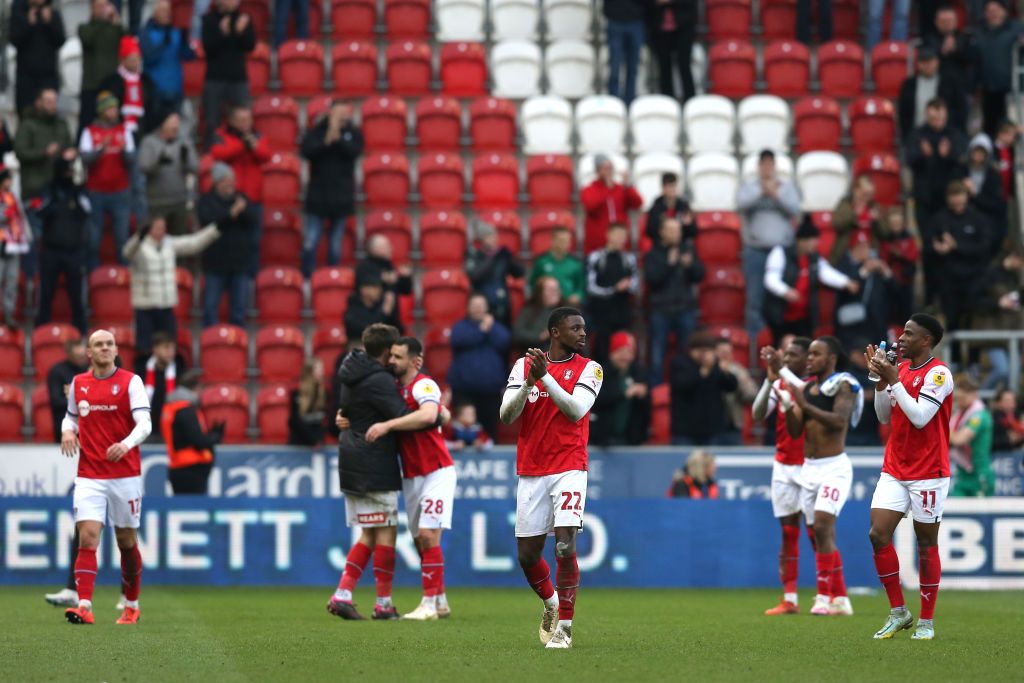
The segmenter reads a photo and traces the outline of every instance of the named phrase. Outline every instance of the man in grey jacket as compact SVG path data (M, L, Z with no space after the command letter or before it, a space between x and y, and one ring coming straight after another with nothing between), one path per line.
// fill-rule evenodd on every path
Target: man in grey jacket
M145 174L147 199L151 216L166 219L168 233L173 236L186 234L189 228L187 204L189 197L187 182L189 174L198 173L198 156L192 142L185 136L180 135L181 119L177 113L171 112L163 120L158 129L143 138L138 155L139 169Z

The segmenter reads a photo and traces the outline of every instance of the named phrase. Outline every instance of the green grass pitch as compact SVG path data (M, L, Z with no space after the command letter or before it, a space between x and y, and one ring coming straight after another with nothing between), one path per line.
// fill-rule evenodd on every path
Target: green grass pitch
M934 642L912 641L908 630L889 642L870 638L888 613L884 596L852 597L856 615L848 618L762 617L761 612L778 598L776 590L580 590L573 651L544 651L537 638L540 603L528 589L454 589L449 592L454 617L435 623L384 622L342 622L323 609L331 589L257 587L253 588L142 587L142 622L136 627L115 626L115 588L101 587L95 597L97 624L90 627L66 624L62 611L43 602L44 587L0 588L4 628L0 634L3 681L344 681L487 681L589 680L628 681L666 680L849 681L932 683L936 681L1024 680L1024 593L973 593L946 591L940 594ZM417 590L396 591L398 609L412 610L418 600ZM361 608L373 607L372 588L360 588L356 597ZM916 614L917 592L907 592ZM813 596L803 591L804 610Z

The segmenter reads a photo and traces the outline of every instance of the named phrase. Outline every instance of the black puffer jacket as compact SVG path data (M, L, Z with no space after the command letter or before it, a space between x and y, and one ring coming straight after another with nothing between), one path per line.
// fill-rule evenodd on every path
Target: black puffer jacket
M352 124L346 125L341 131L340 139L329 144L325 143L328 124L325 116L317 125L306 132L301 145L301 155L309 161L309 179L305 201L306 211L314 216L333 219L352 214L354 210L356 189L355 174L356 163L363 151L363 139L361 131Z

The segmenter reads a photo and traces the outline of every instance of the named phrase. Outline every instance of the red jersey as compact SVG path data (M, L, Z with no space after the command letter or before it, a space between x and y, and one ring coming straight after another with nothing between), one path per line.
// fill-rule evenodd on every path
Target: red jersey
M542 476L576 470L588 470L587 446L589 438L589 412L576 422L571 422L550 398L542 383L538 382L531 390L521 416L520 431L517 444L517 473L521 476ZM597 395L603 383L603 370L599 364L577 353L562 361L549 360L548 373L561 388L571 395L578 385ZM508 380L507 389L518 389L524 384L529 371L529 359L521 358L515 364Z
M92 371L77 375L70 385L67 413L78 419L80 450L78 477L100 479L127 478L141 475L140 451L138 447L133 448L118 462L109 462L106 457L107 448L128 437L135 427L133 412L140 410L150 411L150 403L141 377L118 367L111 376L102 379L95 377Z
M802 465L804 461L804 444L805 438L803 434L799 437L795 438L790 435L786 423L786 414L773 391L769 396L768 410L776 410L776 461L784 465ZM784 382L780 379L773 382L773 388L777 391L788 390Z
M927 401L938 406L938 412L920 430L913 425L892 396L891 388L887 389L891 406L890 433L886 448L882 471L901 481L912 481L950 477L949 450L950 420L953 401L953 381L951 371L940 361L933 358L917 368L912 368L907 360L899 364L899 380L910 397L918 401Z
M805 320L809 314L810 284L810 260L808 256L802 254L798 259L798 276L793 286L800 296L799 300L795 302L789 302L784 313L784 321L793 322Z
M424 476L439 469L454 465L453 461L444 440L440 427L417 431L407 431L397 432L397 439L404 477L409 478ZM441 392L435 381L423 373L419 373L410 383L401 389L403 398L410 409L415 410L427 403L433 403L440 406Z
M89 168L85 185L88 190L106 193L120 192L129 189L130 183L129 167L124 158L124 153L131 153L135 151L133 137L121 123L106 128L98 123L88 126L81 136L80 151L84 154L95 152L102 146L106 146Z

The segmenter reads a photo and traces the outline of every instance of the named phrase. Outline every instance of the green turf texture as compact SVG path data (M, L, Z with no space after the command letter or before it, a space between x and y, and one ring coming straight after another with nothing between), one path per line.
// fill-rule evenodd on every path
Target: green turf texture
M760 614L777 600L778 592L763 590L581 590L578 598L573 651L545 651L537 638L541 602L527 589L454 589L449 592L453 615L449 620L430 623L392 622L345 622L324 611L331 588L142 588L142 622L134 627L116 626L115 588L98 589L95 599L96 625L75 627L65 622L62 610L43 603L44 587L0 588L2 681L394 681L561 681L726 680L788 681L911 681L915 683L1024 680L1024 592L978 593L943 591L939 597L935 641L912 641L907 630L889 642L871 639L889 610L884 596L854 597L855 617L810 617L810 591L802 593L803 615L769 618ZM396 591L398 609L409 611L419 602L417 590ZM373 608L372 589L360 588L355 599L366 614ZM917 612L918 593L907 591L912 611Z

